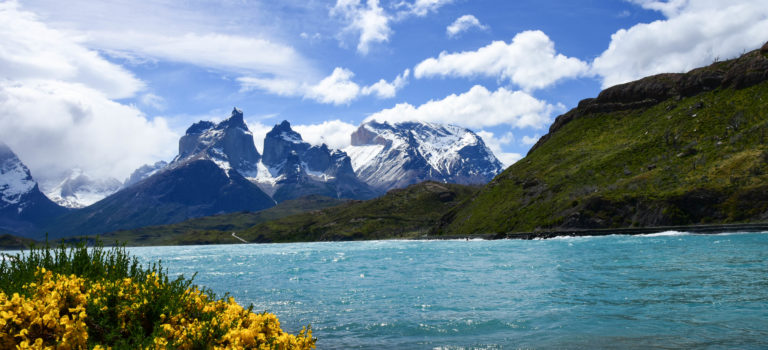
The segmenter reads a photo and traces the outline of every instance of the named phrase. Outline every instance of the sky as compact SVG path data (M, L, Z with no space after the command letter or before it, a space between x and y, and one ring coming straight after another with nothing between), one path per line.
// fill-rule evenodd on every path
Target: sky
M68 0L0 1L0 140L8 144L39 179L51 181L76 167L95 177L125 178L139 166L161 160L169 161L177 152L179 138L190 124L200 120L223 121L235 106L243 110L260 152L265 132L285 119L310 143L342 148L349 144L349 134L363 122L371 120L394 122L413 120L460 125L477 132L506 166L522 158L557 116L576 106L579 100L595 96L604 88L661 72L682 72L755 49L768 41L768 3L764 0L449 0L188 0Z

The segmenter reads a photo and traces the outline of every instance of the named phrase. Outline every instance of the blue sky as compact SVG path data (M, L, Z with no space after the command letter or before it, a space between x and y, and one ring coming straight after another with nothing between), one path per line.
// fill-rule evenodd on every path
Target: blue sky
M581 1L469 0L188 1L150 0L143 1L21 0L0 3L0 139L9 144L39 178L55 178L75 166L98 177L112 176L122 180L139 165L173 157L179 137L190 124L200 119L221 120L235 105L243 110L260 150L263 134L283 119L289 120L307 141L345 147L350 132L367 118L394 122L411 119L458 124L478 132L502 161L508 165L525 155L533 142L544 133L556 116L575 106L581 99L596 96L602 88L660 72L681 72L760 47L768 38L768 4L763 0L585 0Z

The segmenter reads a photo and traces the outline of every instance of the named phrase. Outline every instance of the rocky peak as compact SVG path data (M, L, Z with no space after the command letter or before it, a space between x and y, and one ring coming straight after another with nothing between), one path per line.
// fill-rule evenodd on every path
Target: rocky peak
M248 130L247 125L245 124L242 110L235 107L231 113L231 116L227 119L223 121L216 126L217 129L238 128L245 130Z
M229 118L217 124L207 121L203 121L193 124L179 142L179 155L170 163L174 166L182 162L194 159L210 159L226 170L235 169L244 176L255 176L257 169L257 165L261 157L254 145L252 135L244 121L242 111L235 108Z
M264 142L264 148L263 163L274 168L278 166L293 153L300 155L304 154L310 147L309 143L304 142L300 134L294 131L291 127L289 121L284 121L279 124L275 125L271 131L267 133Z

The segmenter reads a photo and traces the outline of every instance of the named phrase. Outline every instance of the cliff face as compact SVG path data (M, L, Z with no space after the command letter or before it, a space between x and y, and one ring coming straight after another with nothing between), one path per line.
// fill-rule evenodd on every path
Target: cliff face
M549 133L541 138L530 150L529 154L549 139L549 136L560 129L566 124L575 119L597 113L607 113L625 110L635 110L648 108L670 99L679 100L717 89L743 89L760 83L768 79L768 60L765 56L768 51L768 42L760 50L751 52L736 59L715 63L707 67L698 68L686 73L666 73L644 78L637 81L618 85L605 89L595 98L590 98L580 101L578 107L556 118L555 122L550 126Z
M606 89L595 98L581 101L576 108L558 117L548 131L525 157L500 174L473 198L443 217L438 231L453 234L630 227L759 221L768 220L768 73L768 48L764 47L732 60L720 62L682 74L660 74Z

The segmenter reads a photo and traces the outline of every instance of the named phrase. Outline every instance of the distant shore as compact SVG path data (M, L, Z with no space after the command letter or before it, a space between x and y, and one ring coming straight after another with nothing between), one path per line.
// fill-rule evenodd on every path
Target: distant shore
M723 224L668 226L633 228L584 229L555 230L551 231L520 232L493 234L463 235L441 236L426 236L417 239L432 239L437 240L460 239L484 239L488 240L509 239L531 240L536 239L549 239L557 237L579 237L596 236L619 235L636 235L651 234L672 231L684 232L700 234L715 234L729 232L768 232L768 223L753 223L751 224Z

